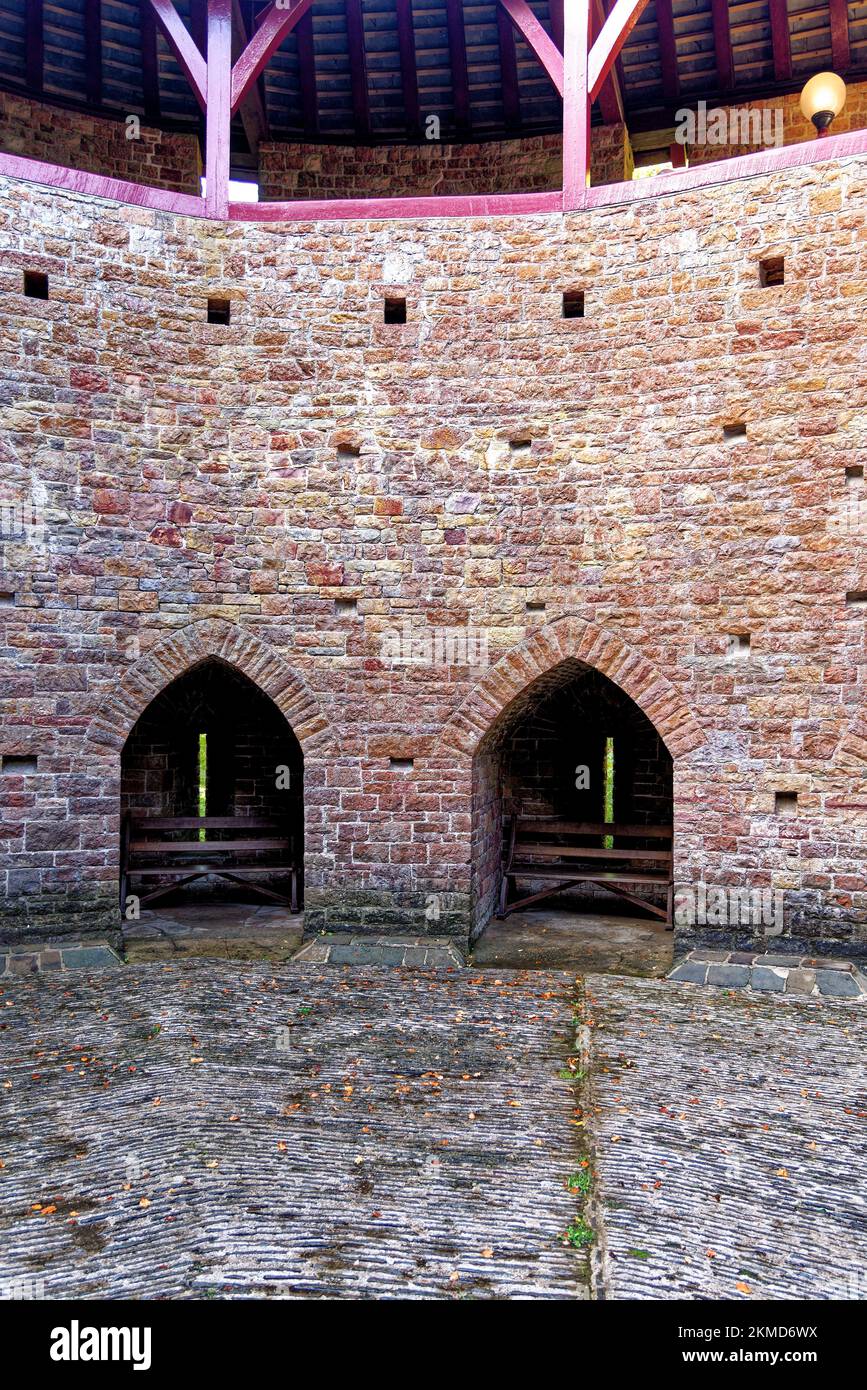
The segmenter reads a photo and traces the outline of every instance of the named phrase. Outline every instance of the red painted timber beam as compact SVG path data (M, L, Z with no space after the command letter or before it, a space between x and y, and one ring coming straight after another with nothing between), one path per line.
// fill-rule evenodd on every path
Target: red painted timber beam
M232 68L231 107L233 114L237 109L251 82L255 81L265 68L270 58L280 45L285 37L311 8L313 0L295 0L294 4L289 0L275 0L262 17L255 34Z
M615 124L625 122L625 114L617 65L615 64L604 81L599 94L599 108L604 124ZM599 36L606 19L606 12L601 0L592 0L593 40Z
M205 108L207 104L207 69L206 62L180 17L171 0L150 0L150 4L160 26L190 84L200 105Z
M563 209L563 195L559 191L526 194L304 201L285 203L230 203L228 210L229 221L312 223L323 220L437 219L464 215L476 218L560 213ZM658 198L838 160L867 156L867 130L859 130L710 163L667 175L584 190L583 208L611 207ZM0 177L12 178L81 195L187 216L209 217L206 199L74 170L18 156L0 153Z
M559 95L563 96L563 58L562 54L530 8L526 0L498 0L510 19L536 56L553 83Z
M588 79L591 102L598 97L602 84L610 71L627 38L636 24L649 0L616 0L590 53Z
M240 105L239 111L250 151L254 156L258 154L259 142L268 138L268 124L264 100L258 84L253 82L248 89ZM232 47L233 59L244 51L248 42L247 28L239 0L232 0L233 43Z

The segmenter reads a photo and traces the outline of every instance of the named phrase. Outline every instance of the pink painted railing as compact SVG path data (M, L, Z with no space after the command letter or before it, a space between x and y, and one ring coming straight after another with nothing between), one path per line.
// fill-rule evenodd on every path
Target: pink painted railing
M160 26L206 115L206 197L196 197L73 170L18 156L0 154L0 174L84 194L179 214L213 219L261 222L511 215L566 212L636 201L867 152L867 131L853 132L729 159L636 182L590 187L590 116L593 101L614 81L614 61L649 0L617 0L592 42L595 0L566 0L553 6L556 33L562 28L562 53L524 0L499 0L504 11L534 52L563 100L563 187L558 191L531 193L318 200L248 204L229 201L230 121L285 36L307 15L314 0L274 0L239 56L232 62L232 0L207 0L207 58L202 54L170 0L148 0Z

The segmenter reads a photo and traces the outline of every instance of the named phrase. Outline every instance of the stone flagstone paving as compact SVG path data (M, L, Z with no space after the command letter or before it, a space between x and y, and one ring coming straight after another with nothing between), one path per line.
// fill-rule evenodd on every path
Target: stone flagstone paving
M577 1208L565 1184L575 1165L580 1133L571 1123L574 1099L559 1073L573 1048L574 978L564 974L255 965L194 961L3 982L0 1015L0 1282L33 1279L46 1298L268 1296L581 1297L586 1285L586 1260L561 1239Z
M587 1010L592 1022L592 1125L596 1163L595 1221L603 1237L594 1259L607 1298L808 1299L867 1299L867 1202L865 1198L865 1142L867 1127L867 1074L864 1062L867 1025L862 1004L753 995L661 981L593 976L586 980Z

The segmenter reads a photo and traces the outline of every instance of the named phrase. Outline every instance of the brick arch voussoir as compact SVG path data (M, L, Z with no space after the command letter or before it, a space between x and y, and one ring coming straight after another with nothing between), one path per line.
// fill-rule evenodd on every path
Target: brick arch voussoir
M650 662L615 633L575 617L563 617L533 633L523 644L504 655L484 676L450 718L436 741L435 755L443 757L450 748L472 757L496 720L529 685L568 659L578 660L604 674L623 690L650 719L674 760L687 756L705 743L705 734L677 688Z
M130 667L110 693L102 698L85 734L85 747L97 757L109 750L119 751L136 721L155 697L174 680L205 660L221 660L243 674L274 701L292 728L306 758L326 756L338 746L335 733L317 698L296 671L264 641L226 621L215 619L198 622L166 636Z

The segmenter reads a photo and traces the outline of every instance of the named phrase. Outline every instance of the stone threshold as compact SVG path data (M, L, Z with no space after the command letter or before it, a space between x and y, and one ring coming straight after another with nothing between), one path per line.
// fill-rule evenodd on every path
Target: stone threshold
M447 937L407 937L386 935L327 933L305 941L292 958L293 963L345 965L386 965L408 967L448 967L463 968L466 963L465 957L456 939Z
M48 944L41 946L0 948L0 976L18 976L37 973L107 967L122 967L123 961L106 941L92 940L86 943Z
M672 981L734 989L747 989L764 993L773 992L804 997L825 997L859 999L867 998L867 979L854 962L840 958L824 958L782 953L725 951L695 948L678 961L667 977Z

